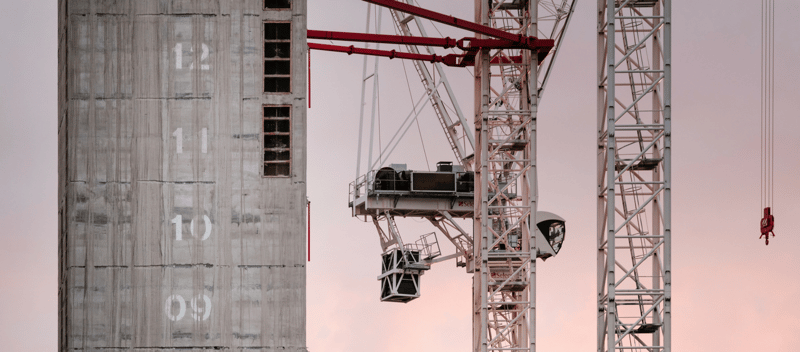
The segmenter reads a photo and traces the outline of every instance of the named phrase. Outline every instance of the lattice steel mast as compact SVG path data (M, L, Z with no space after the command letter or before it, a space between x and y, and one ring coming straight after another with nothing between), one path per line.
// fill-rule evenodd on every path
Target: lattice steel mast
M475 68L476 183L474 228L475 240L474 254L476 270L473 281L474 299L473 339L475 351L523 350L535 351L535 310L536 250L535 232L537 201L536 158L536 129L535 120L538 101L538 57L523 51L521 63L501 60L494 64L490 63L492 57L505 57L515 55L510 50L500 51L481 50ZM512 12L488 1L476 0L476 22L514 33L537 35L537 1L528 2L524 7Z
M671 351L671 160L671 28L671 0L598 0L598 174L598 239L597 276L598 303L597 340L598 352L613 351Z

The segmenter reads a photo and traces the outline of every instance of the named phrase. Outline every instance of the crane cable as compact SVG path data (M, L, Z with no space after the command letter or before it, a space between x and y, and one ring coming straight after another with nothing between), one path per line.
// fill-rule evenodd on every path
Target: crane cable
M770 235L775 236L773 231L774 227L773 205L774 197L774 89L774 0L762 0L761 55L761 188L761 206L763 210L763 217L760 224L761 235L759 238L765 237L765 244L768 245Z
M414 105L414 101L410 83L405 66L405 62L401 60L402 65L407 86L412 106L412 110L417 116L416 106ZM428 160L427 153L425 147L423 135L422 136L419 120L418 118L415 118L416 126L417 124L421 144L425 158L428 171L430 171L430 164ZM402 34L398 32L397 27L394 27L395 35L399 35Z
M774 38L774 0L762 0L761 73L761 186L761 208L772 207L774 190L773 182L774 158Z

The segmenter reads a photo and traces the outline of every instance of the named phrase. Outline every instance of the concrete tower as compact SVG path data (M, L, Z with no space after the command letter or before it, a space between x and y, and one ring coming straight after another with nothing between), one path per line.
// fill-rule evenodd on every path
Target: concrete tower
M59 0L59 350L95 350L173 351L178 347L189 350L306 351L305 233L306 211L306 0Z

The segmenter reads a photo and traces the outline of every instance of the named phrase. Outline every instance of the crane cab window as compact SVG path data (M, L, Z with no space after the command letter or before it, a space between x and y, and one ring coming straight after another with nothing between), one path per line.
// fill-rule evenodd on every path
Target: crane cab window
M291 175L291 106L264 106L263 109L264 116L263 121L263 177L285 177Z
M291 92L291 22L266 22L264 25L264 92L269 93L287 93Z

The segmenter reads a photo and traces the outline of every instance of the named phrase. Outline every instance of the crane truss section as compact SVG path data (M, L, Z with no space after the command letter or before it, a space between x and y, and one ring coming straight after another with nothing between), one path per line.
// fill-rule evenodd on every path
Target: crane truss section
M456 159L466 169L470 169L474 161L475 138L471 132L441 63L437 62L433 64L435 71L434 75L422 61L414 61L413 64L428 98ZM577 0L548 0L538 2L538 30L528 33L539 38L553 39L555 44L550 55L546 56L539 64L543 74L539 75L538 90L540 98L550 76L564 36L569 24ZM528 2L523 0L501 0L492 2L491 11L498 14L492 17L493 27L514 33L515 28L519 28L519 16L513 13L521 8L526 8ZM424 37L428 36L423 20L418 16L391 9L390 12L398 33L407 36L417 35ZM407 52L415 54L425 52L430 55L436 54L435 50L429 46L406 45ZM406 4L413 5L415 0L405 0ZM436 83L436 73L438 73L440 82ZM449 106L447 103L443 96L449 98ZM450 114L455 114L455 120Z
M404 244L394 221L394 216L413 216L426 218L456 246L456 254L423 262L428 264L457 257L465 261L457 263L473 273L473 347L475 351L535 351L535 258L541 254L536 245L536 189L535 134L536 108L551 72L577 0L506 0L486 1L476 0L476 22L510 33L555 40L555 45L549 55L518 49L482 49L475 60L475 135L473 145L465 122L440 65L434 66L442 79L437 83L425 65L416 63L415 68L457 160L467 169L472 162L476 177L474 205L469 211L460 207L469 203L459 201L459 207L448 207L439 199L375 196L369 192L376 178L368 174L351 185L353 215L371 217L378 231L384 253L409 247ZM396 10L390 10L400 35L427 35L420 19ZM452 219L464 218L474 216L473 238ZM450 117L439 90L444 87L459 120ZM419 47L408 45L407 52L417 54L422 53ZM475 146L474 159L467 154L470 144ZM373 75L364 74L364 80L377 76L377 65ZM373 171L376 166L370 156L368 164ZM422 47L429 54L435 54L430 47ZM413 22L418 34L409 26ZM478 39L491 37L478 34Z
M551 77L564 37L572 18L577 0L539 0L537 14L536 31L533 35L543 39L550 39L554 40L555 44L550 53L539 63L538 86L538 95L540 103L548 82ZM517 0L507 0L503 1L495 1L494 7L500 9L507 8L513 8L515 4L519 4L523 1ZM506 20L501 16L496 16L494 20Z
M481 51L475 65L476 86L475 99L476 155L475 235L474 257L476 270L473 281L474 296L473 351L535 351L535 318L536 302L535 277L536 259L539 254L536 244L535 230L537 206L536 155L536 113L540 98L549 77L576 1L517 0L475 1L476 21L506 32L555 40L555 45L552 52L539 63L537 53L512 49ZM522 62L514 62L513 57L523 57Z
M423 61L413 61L413 65L443 131L450 147L457 161L466 169L470 169L472 165L474 156L474 137L471 131L441 64L437 62L433 64L435 71L439 76L440 85L436 83L435 77ZM389 9L396 28L400 35L409 36L417 35L424 37L428 36L426 29L421 18L412 14L408 14L394 9ZM431 46L405 45L409 53L419 54L423 51L430 55L437 54ZM451 109L449 110L443 95L449 99ZM413 5L413 0L405 0L408 4ZM455 119L451 116L452 113L456 114ZM443 88L444 92L440 93Z
M534 343L535 302L534 298L535 262L531 222L535 223L535 174L533 157L535 152L534 114L537 95L537 55L512 49L498 50L484 50L479 51L475 66L476 90L475 99L476 121L476 180L474 233L476 233L474 252L476 270L473 281L474 297L473 341L474 351L531 351ZM536 4L527 5L520 2L515 10L513 2L499 3L476 0L476 22L511 33L536 35L528 9L536 9ZM513 56L524 56L520 63L513 62Z
M671 224L670 216L671 164L671 103L670 99L671 79L671 0L598 0L598 141L597 178L598 184L597 281L598 303L597 340L598 352L627 351L669 352L671 347Z

